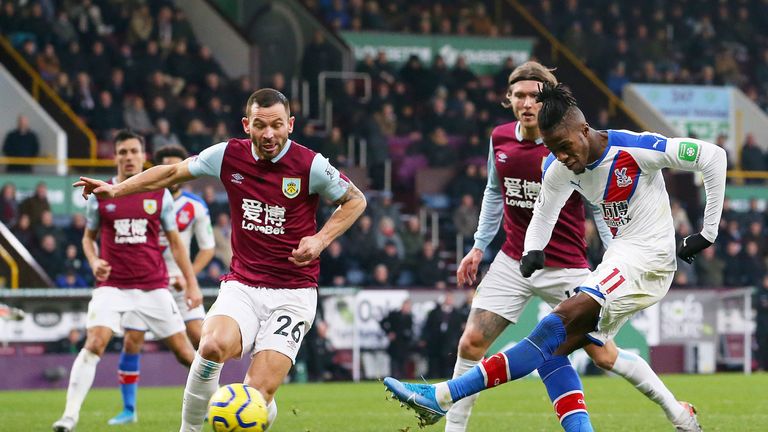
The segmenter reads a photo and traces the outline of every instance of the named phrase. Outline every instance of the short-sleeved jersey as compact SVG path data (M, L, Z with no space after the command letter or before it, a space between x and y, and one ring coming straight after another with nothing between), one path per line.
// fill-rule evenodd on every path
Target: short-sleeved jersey
M87 229L100 231L100 258L108 262L112 269L107 280L97 282L97 287L108 286L123 289L138 289L147 290L168 288L168 276L159 241L161 230L176 231L176 225L172 209L172 196L167 189L145 192L110 199L99 199L94 195L87 201Z
M675 239L669 200L661 170L666 167L702 172L707 196L702 235L711 242L715 240L724 197L726 164L724 151L713 144L690 138L669 138L653 133L637 133L620 130L609 130L607 147L601 157L587 166L583 174L575 174L552 156L546 161L542 188L525 241L525 250L540 250L548 243L550 232L563 205L575 190L600 209L603 218L614 236L605 256L618 254L624 259L630 260L646 271L672 271L676 270Z
M319 259L301 268L287 260L302 238L316 234L317 226L315 217L320 195L333 202L342 197L349 187L348 179L319 154L289 139L281 153L271 160L258 159L250 139L232 139L227 142L217 144L205 150L188 164L192 176L208 175L219 177L227 193L231 212L233 256L230 271L222 280L234 280L253 287L276 288L301 288L316 287L319 270Z
M498 201L503 207L503 227L506 237L501 251L518 261L522 256L525 233L532 216L534 204L539 194L544 163L550 153L541 140L532 141L523 139L518 121L497 126L492 132L488 165L488 183L485 193L479 229L476 235L476 247L484 249L498 230L498 224L489 228L482 222L501 212L493 203ZM545 249L546 257L545 266L564 268L589 268L586 256L585 231L585 212L581 197L574 192L568 199L555 226L551 240Z
M199 249L214 249L215 243L208 207L204 200L194 193L184 191L173 202L173 210L179 234L185 249L189 251L191 247L192 238L194 234ZM163 255L169 275L173 277L180 277L182 273L174 258L167 239L163 231L160 238L160 243L163 248Z

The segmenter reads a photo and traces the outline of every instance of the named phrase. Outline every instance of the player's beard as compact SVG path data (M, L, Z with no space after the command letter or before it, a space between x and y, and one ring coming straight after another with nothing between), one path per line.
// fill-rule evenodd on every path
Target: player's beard
M279 154L283 149L287 142L287 140L281 142L276 140L273 145L271 142L270 147L274 146L273 150L267 153L264 148L263 142L256 139L252 138L252 142L255 143L256 148L256 152L259 157L267 160L271 160Z

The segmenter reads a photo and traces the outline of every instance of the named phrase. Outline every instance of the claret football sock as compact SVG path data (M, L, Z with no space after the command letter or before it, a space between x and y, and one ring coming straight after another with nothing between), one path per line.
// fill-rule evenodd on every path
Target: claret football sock
M485 389L499 385L525 376L542 365L565 340L566 332L560 317L554 314L548 314L527 337L513 347L501 353L496 354L484 360L460 377L447 381L447 386L450 392L452 402L456 401ZM439 387L436 393L440 402Z
M583 432L592 431L581 382L576 372L571 365L567 357L563 356L552 356L539 367L538 371L547 391L561 425L566 432Z
M136 403L138 383L140 370L140 354L129 354L121 351L118 367L118 376L121 392L123 399L124 409L131 412L135 412L136 408Z
M202 358L199 353L195 353L195 358L191 366L184 392L182 412L182 422L180 432L198 432L202 430L209 400L218 388L219 376L223 363L219 363Z

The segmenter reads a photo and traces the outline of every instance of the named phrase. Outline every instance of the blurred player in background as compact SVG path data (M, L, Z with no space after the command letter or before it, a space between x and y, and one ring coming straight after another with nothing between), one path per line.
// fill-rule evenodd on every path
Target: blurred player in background
M181 432L201 431L210 397L217 390L220 371L224 361L249 353L253 357L244 382L260 391L268 402L269 424L273 424L277 411L274 395L293 364L302 340L314 320L317 302L317 282L320 253L355 222L367 206L364 195L322 156L289 139L295 122L284 94L272 89L262 89L253 93L248 100L242 124L250 139L231 139L208 148L198 156L173 165L159 165L116 185L84 177L74 186L84 186L83 195L95 194L100 197L118 197L160 189L204 175L218 177L227 191L232 219L232 241L233 257L230 273L225 276L217 299L205 318L199 348L190 372L184 393ZM320 197L333 201L338 207L319 232L315 217Z
M173 209L179 234L185 249L190 252L193 234L199 249L192 262L193 272L198 275L213 258L215 243L207 206L202 198L188 191L182 191L181 184L168 187L173 197ZM140 355L144 341L144 334L148 329L137 313L128 313L124 315L122 324L125 330L124 342L119 364L118 376L124 405L121 413L109 420L108 424L113 425L137 422L136 403L138 384L140 373ZM186 283L180 268L175 261L166 236L161 232L160 243L163 248L163 255L170 280L171 291L186 326L186 332L194 348L198 348L205 311L202 304L192 309L187 306L185 296ZM189 155L184 147L177 145L168 145L156 150L153 158L156 164L168 165L178 163L186 159Z
M98 284L89 303L86 326L87 332L85 346L78 355L72 367L64 415L52 425L55 432L71 432L77 423L81 406L93 382L96 366L113 334L121 332L121 321L124 313L136 313L156 337L163 340L175 354L180 363L189 366L194 358L194 350L185 332L185 327L178 308L169 289L169 280L159 241L161 230L164 230L174 257L185 279L187 308L195 308L201 304L202 298L188 255L177 229L171 193L166 188L121 198L103 196L87 201L87 224L83 239L83 249ZM117 184L142 172L145 159L144 142L141 136L129 131L119 131L115 138L115 159L118 175L109 183ZM98 250L96 242L100 231ZM121 371L128 366L121 364Z
M540 189L544 161L550 153L540 137L537 118L542 103L535 102L540 85L545 82L556 86L557 80L550 70L538 63L531 61L518 66L509 76L505 107L511 108L518 120L496 127L492 133L488 167L488 182L484 195L474 247L464 258L457 269L458 285L474 284L485 249L495 236L503 219L505 242L478 288L466 327L459 343L457 360L453 377L458 377L478 364L496 338L511 324L515 324L531 297L538 296L552 307L574 294L573 289L590 274L584 238L585 211L581 196L575 192L568 198L555 224L551 240L545 249L546 257L545 268L527 280L521 275L520 262L526 230L533 214L533 206ZM663 408L670 421L681 430L694 430L690 404L678 402L641 356L618 348L612 340L602 346L590 344L583 348L598 366L624 377L640 391ZM462 432L466 430L473 405L479 393L455 403L446 416L445 432ZM601 216L595 219L604 245L610 244L611 234ZM543 380L548 389L557 384L547 378ZM567 413L557 411L558 419Z
M385 378L385 384L399 400L416 410L424 424L436 423L455 402L489 388L520 378L537 369L545 382L552 380L547 389L566 432L588 432L593 430L584 400L581 384L567 357L573 350L591 343L604 346L635 313L658 302L669 290L676 268L674 230L669 202L661 170L668 167L703 173L706 203L702 232L684 238L677 250L677 256L690 263L698 252L712 245L717 235L725 189L726 157L724 150L710 143L690 138L667 138L660 135L616 130L598 131L590 128L567 87L544 82L537 96L542 105L538 115L538 124L544 143L553 154L545 160L542 184L526 234L519 268L523 277L528 278L547 264L546 248L559 215L574 190L580 192L587 201L600 206L603 217L613 236L600 265L577 286L578 293L561 302L525 339L511 348L484 360L459 377L435 385L402 383L392 378Z

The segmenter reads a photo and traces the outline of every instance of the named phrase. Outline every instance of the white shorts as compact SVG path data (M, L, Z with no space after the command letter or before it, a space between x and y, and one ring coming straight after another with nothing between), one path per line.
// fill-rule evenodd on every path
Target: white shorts
M168 289L143 290L137 289L120 289L113 287L100 287L93 290L92 297L89 303L86 324L87 328L98 326L108 327L118 334L122 332L122 316L130 314L135 315L156 337L162 339L186 329L177 305Z
M635 313L648 307L660 301L667 293L674 277L674 272L665 270L652 272L642 270L630 263L625 259L615 257L605 259L586 279L579 284L579 290L591 296L602 306L596 331L589 333L588 337L596 344L601 346L606 342L613 339L620 329Z
M285 289L259 288L248 286L236 281L224 281L221 285L217 299L208 312L206 319L215 316L227 316L235 320L239 326L242 339L242 353L250 352L252 356L263 350L272 350L284 354L294 362L303 338L309 330L314 320L317 304L317 288Z
M202 304L190 310L186 304L185 291L178 291L172 288L168 289L172 294L174 300L180 312L182 320L185 322L197 320L203 320L205 317L205 310ZM122 322L122 327L126 329L144 331L148 330L147 326L141 318L136 313L130 312L123 315Z
M513 324L517 322L526 305L533 295L539 297L553 308L562 301L574 294L574 289L590 274L589 269L583 268L563 268L547 267L537 271L528 279L524 278L520 271L520 262L500 251L492 263L487 273L480 283L472 303L472 308L478 308L490 311L508 320Z

